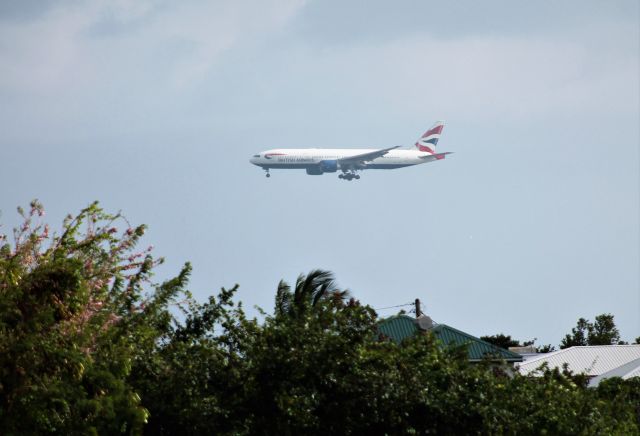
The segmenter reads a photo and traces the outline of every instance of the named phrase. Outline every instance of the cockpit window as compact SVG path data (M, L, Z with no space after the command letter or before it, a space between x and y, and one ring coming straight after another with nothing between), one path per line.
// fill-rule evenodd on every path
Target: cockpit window
M258 158L261 156L258 154L257 154L252 157Z

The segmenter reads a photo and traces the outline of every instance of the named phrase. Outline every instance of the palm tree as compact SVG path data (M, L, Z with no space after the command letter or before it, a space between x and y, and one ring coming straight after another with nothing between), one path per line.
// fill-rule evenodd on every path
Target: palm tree
M295 288L292 294L290 285L283 280L279 283L276 296L276 305L275 309L276 315L283 316L299 317L309 309L317 307L319 302L326 300L333 300L334 303L341 304L343 300L349 296L349 290L339 290L335 281L333 274L329 271L317 269L311 271L308 275L301 274L297 277Z

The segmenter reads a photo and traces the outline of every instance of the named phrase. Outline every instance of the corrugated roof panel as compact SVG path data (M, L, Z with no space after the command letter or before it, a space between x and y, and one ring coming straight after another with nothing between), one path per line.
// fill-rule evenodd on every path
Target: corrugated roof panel
M467 345L468 352L470 360L482 360L488 358L495 358L504 359L508 361L522 361L522 357L518 354L496 346L466 333L444 324L439 324L432 329L435 335L447 345Z
M627 379L640 376L640 358L631 361L623 365L613 369L609 371L599 375L591 380L588 386L597 386L602 380L613 377L620 377L624 379Z
M640 377L640 361L636 361L638 364L635 369L632 370L623 377L625 379L631 378L634 377Z
M502 359L513 362L518 362L523 359L520 355L501 348L444 324L439 324L430 329L439 340L446 345L467 345L468 349L469 359L477 361L490 357ZM383 320L378 324L379 331L386 336L392 338L396 343L400 343L405 339L414 335L421 330L416 324L415 319L405 315L397 315Z
M390 317L382 321L378 324L378 328L381 333L399 343L405 339L414 335L419 331L413 318L403 315L398 315L396 316Z
M535 370L546 361L550 368L562 368L564 363L568 363L568 369L575 373L584 373L589 376L596 376L605 373L628 363L636 359L640 359L640 345L605 345L601 346L576 346L550 353L544 355L524 362L519 365L519 371L523 374L527 374Z

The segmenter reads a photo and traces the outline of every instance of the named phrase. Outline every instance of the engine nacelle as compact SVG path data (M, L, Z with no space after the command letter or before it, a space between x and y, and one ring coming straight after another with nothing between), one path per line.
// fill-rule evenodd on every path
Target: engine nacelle
M337 160L324 160L319 163L319 167L322 172L332 173L337 171L338 169L338 164Z
M338 160L323 160L318 163L318 165L306 168L306 173L309 175L321 175L326 172L327 173L335 173L338 169Z

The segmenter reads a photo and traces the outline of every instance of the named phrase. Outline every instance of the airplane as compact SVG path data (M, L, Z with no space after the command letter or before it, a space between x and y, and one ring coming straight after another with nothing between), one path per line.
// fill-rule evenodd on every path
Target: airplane
M249 162L266 170L266 177L270 177L270 169L305 169L308 175L321 175L325 173L334 173L340 171L339 178L345 180L361 179L357 172L367 169L393 169L416 165L443 159L452 152L437 153L435 149L444 127L444 121L438 121L415 142L415 149L402 149L398 146L380 149L320 149L316 148L298 149L273 149L255 154Z

